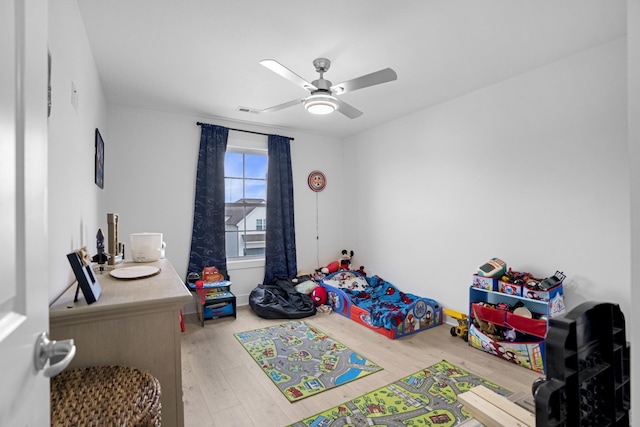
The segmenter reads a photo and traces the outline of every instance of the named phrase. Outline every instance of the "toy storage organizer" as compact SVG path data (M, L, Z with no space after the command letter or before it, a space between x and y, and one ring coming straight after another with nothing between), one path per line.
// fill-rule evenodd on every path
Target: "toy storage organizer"
M630 426L630 347L626 339L624 316L617 304L585 302L569 312L566 316L551 320L547 337L547 377L534 382L533 389L535 397L536 426Z
M195 301L198 317L202 326L204 326L204 320L213 319L230 316L236 317L236 296L230 291L231 283L228 279L215 282L206 282L200 287L193 283L187 283L190 290L195 293Z
M545 339L548 323L547 319L560 315L564 312L564 305L562 293L562 285L550 290L549 301L543 299L534 299L492 290L486 288L496 289L498 285L496 281L489 280L491 286L486 286L486 279L481 287L482 281L477 281L474 275L474 284L470 289L469 323L468 342L471 346L540 373L545 373ZM498 338L486 334L473 323L478 320L492 324L502 328L513 329L521 339L513 341ZM502 305L512 307L520 301L532 314L531 318L515 314L507 309L491 307ZM486 303L491 306L486 306L481 303Z

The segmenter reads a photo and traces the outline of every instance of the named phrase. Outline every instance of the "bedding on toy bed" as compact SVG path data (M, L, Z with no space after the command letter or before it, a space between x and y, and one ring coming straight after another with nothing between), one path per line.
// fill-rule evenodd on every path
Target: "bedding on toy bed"
M380 328L395 331L390 337L394 338L442 324L442 309L435 300L400 291L396 286L378 276L366 277L354 271L340 271L327 276L322 283L328 291L329 298L328 302L336 312L375 329ZM368 313L368 319L363 318L362 312L359 308Z

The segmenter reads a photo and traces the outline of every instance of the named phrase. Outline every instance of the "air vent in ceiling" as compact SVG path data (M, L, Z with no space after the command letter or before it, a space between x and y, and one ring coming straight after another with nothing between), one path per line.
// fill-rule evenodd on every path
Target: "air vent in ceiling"
M248 113L252 113L257 114L261 111L254 109L253 109L246 107L238 107L236 110L240 112Z

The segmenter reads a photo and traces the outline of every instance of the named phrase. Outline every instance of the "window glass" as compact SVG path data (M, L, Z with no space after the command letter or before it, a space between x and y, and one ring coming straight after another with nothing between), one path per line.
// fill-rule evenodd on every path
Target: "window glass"
M267 155L248 154L244 155L245 160L246 170L245 174L247 178L255 178L262 179L266 177L267 163Z
M243 154L241 153L227 151L225 155L225 177L243 178Z
M263 256L265 252L266 213L267 157L267 151L243 149L239 147L229 147L225 156L225 210L226 248L227 258L234 258Z

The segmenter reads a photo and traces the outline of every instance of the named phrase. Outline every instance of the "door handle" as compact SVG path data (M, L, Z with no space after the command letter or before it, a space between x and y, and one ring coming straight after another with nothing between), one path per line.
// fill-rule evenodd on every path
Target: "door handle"
M69 364L75 355L76 349L73 339L60 341L50 340L47 333L45 331L37 338L34 357L35 368L39 371L44 369L44 375L50 378L55 376L64 370ZM49 360L56 356L64 356L61 360L56 363L45 368Z

